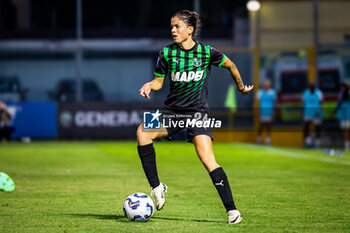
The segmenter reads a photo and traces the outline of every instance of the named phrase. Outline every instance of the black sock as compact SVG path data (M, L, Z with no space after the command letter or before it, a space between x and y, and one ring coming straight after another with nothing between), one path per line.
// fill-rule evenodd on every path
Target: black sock
M158 177L156 163L156 156L155 151L153 145L153 143L142 146L138 146L138 150L139 156L141 160L143 168L149 183L152 188L159 186L160 182Z
M227 212L231 210L236 210L236 207L234 203L230 186L226 175L224 171L221 167L219 167L209 173L210 176L213 182L227 211Z

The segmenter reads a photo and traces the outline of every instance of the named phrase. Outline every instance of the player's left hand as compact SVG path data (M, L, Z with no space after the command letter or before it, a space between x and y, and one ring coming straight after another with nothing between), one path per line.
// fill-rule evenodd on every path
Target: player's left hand
M248 94L254 87L254 85L244 85L244 88L241 90L239 90L241 94L242 93L244 95Z

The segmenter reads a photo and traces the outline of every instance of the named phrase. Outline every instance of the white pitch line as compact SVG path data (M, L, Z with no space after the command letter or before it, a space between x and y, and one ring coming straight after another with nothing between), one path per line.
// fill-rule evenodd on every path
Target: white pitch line
M277 148L270 146L268 147L255 145L251 144L237 143L236 145L244 146L248 148L254 149L265 150L273 153L279 155L296 158L305 159L330 163L345 165L350 166L350 161L338 160L333 159L328 157L318 157L307 155L301 153L289 151L283 149Z

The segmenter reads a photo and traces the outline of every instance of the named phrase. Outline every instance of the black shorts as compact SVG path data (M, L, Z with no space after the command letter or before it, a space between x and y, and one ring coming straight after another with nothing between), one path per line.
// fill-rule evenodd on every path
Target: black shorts
M190 110L162 108L164 109L161 109L163 126L167 129L169 139L171 139L173 135L181 131L182 130L187 129L187 141L192 143L193 138L198 135L207 135L213 140L211 127L204 127L195 123L197 121L202 121L208 118L208 111L204 110Z

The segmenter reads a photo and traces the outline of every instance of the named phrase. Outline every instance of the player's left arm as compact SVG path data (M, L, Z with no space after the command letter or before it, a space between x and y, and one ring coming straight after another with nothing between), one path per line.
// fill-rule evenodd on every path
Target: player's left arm
M278 113L278 108L279 110L278 106L279 102L278 104L278 95L276 91L275 92L273 103L273 119L275 119Z
M237 67L236 66L226 55L224 58L224 63L223 61L222 67L228 69L236 84L239 91L244 95L248 94L254 87L254 85L244 85L240 74Z
M11 118L11 115L6 104L2 102L0 102L0 111L3 111L5 115L7 118Z
M324 101L324 97L322 92L320 91L319 90L319 95L320 107L318 111L319 112L323 111L322 110L322 108Z
M319 99L321 104L323 104L324 100L324 96L321 90L319 93Z

